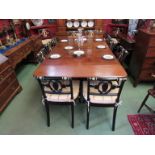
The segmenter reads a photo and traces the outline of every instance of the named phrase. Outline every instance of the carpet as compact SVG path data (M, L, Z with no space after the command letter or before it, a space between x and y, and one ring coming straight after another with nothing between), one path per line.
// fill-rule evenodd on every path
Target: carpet
M130 124L131 125L134 132L134 134L139 135L155 135L155 114L137 114L133 115L128 115L128 119Z

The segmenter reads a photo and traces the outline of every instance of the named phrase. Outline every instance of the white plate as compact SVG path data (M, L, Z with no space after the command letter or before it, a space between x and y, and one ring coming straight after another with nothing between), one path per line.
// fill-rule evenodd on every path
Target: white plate
M27 21L26 24L26 29L29 30L30 30L31 27L29 23Z
M73 54L77 56L80 56L85 54L85 52L81 50L76 50L78 51L74 51Z
M71 21L67 21L67 27L70 28L74 25L73 24Z
M100 38L96 38L95 41L100 42L102 42L104 40Z
M64 49L69 50L73 49L73 46L65 46Z
M81 24L82 27L87 27L87 22L86 21L82 21Z
M114 57L113 55L106 54L108 55L103 55L102 57L107 60L111 60L115 58Z
M97 48L102 49L106 48L106 46L104 45L98 45Z
M31 19L32 23L36 26L41 26L42 25L44 20L42 19Z
M56 53L55 54L51 54L50 57L52 59L57 59L61 57L61 55Z
M79 21L74 21L74 25L73 23L74 27L77 27L75 28L79 27L80 24Z
M94 25L94 21L89 21L88 23L88 27L93 27Z
M68 40L64 39L62 39L61 42L68 42Z

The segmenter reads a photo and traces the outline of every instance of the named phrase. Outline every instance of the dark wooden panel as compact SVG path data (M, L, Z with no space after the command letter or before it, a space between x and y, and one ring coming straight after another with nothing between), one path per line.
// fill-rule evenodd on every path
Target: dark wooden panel
M148 48L146 55L146 57L154 57L155 59L155 48Z
M150 59L145 59L143 65L143 67L141 68L145 69L149 69L150 68L155 70L155 58L148 58Z
M155 80L153 77L152 79L152 74L154 74L155 72L155 32L148 32L147 30L143 29L144 30L139 30L137 35L136 37L136 41L135 48L133 52L131 60L129 69L131 74L134 78L135 79L134 86L135 86L139 83L137 82L144 81Z
M0 80L0 95L3 91L3 89L4 91L6 87L11 83L13 79L16 79L16 76L14 72L9 73L7 76L4 76L6 77L2 80Z
M141 73L139 78L142 80L146 80L147 81L152 80L150 81L154 80L154 77L151 75L155 75L155 70L153 69L146 69L148 70L143 70Z
M2 112L6 106L7 106L9 102L21 89L21 87L19 85L18 81L14 80L16 81L11 81L13 82L9 85L8 86L0 95L0 112Z

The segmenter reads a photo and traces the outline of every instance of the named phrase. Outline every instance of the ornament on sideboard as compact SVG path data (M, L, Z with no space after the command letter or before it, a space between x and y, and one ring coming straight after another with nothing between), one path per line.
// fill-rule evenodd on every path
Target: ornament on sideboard
M40 35L45 38L48 37L49 33L46 29L40 29L42 30L38 30L40 31Z
M150 20L149 24L147 28L148 31L151 32L155 32L155 20Z
M26 22L25 25L26 29L29 30L30 30L31 27L30 26L29 22Z

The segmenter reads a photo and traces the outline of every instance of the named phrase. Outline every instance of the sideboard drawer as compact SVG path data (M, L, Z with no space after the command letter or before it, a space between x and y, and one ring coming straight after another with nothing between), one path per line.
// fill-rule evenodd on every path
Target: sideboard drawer
M154 46L155 48L155 37L152 37L151 39L150 37L149 46L152 47Z
M17 79L16 78L16 76L14 72L13 71L6 76L8 77L4 77L6 78L2 81L0 81L0 92L3 92L12 81L13 80Z
M9 85L8 86L0 95L0 106L4 105L3 106L7 105L5 104L8 103L8 101L18 92L16 90L18 89L19 85L17 81L14 81ZM1 107L0 107L0 111L1 111Z
M12 72L12 68L10 67L6 68L1 74L0 72L0 82L4 80L8 74L10 74Z
M146 69L154 69L155 71L155 58L148 58L144 60L143 67L141 68Z
M146 57L154 57L155 59L155 48L148 48L146 55Z
M5 70L4 69L9 67L10 65L9 61L7 61L3 63L0 65L0 74L1 72L1 71Z
M151 75L155 75L155 70L153 69L146 69L148 70L143 70L140 75L140 79L143 80L154 80L155 82L155 78Z

